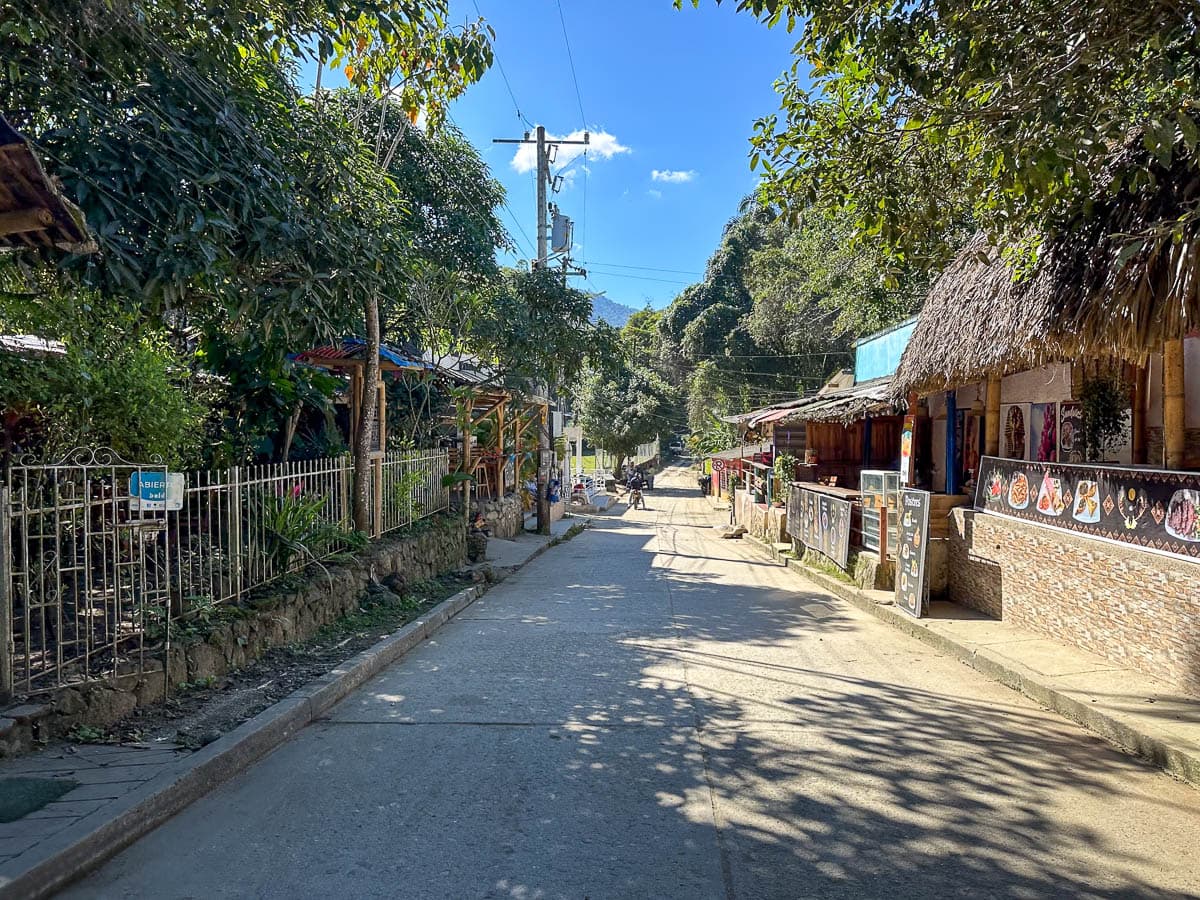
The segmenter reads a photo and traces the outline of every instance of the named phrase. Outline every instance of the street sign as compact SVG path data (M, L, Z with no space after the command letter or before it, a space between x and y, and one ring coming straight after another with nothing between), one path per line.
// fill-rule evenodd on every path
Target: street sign
M185 481L182 473L170 473L159 470L142 470L131 472L129 479L129 487L130 509L144 512L159 511L177 511L182 509L185 490Z

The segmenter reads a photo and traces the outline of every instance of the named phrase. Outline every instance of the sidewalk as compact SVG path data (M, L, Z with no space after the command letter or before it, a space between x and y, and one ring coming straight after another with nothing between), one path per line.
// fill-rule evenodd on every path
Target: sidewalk
M171 744L99 745L54 744L39 752L0 762L0 790L58 791L64 781L69 789L52 801L11 822L0 823L0 899L45 897L67 884L79 871L94 867L261 757L422 641L484 594L480 588L471 588L447 600L377 644L249 720L202 749L193 752ZM587 518L567 518L553 524L550 537L527 533L511 541L489 540L487 561L501 578L538 557L574 525L587 522Z
M797 573L801 577L1001 683L1094 732L1119 748L1142 757L1200 788L1200 701L1161 681L1088 652L986 616L959 604L934 601L929 618L914 619L894 606L892 592L863 590L804 566L786 554L786 545L769 545L747 534L744 541Z

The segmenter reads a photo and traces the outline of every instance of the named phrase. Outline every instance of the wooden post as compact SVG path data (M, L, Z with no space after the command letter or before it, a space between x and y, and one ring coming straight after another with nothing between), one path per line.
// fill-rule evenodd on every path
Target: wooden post
M945 454L945 492L949 495L958 494L960 477L957 462L958 453L957 440L957 399L955 390L950 390L945 393L946 427Z
M13 619L12 615L13 603L11 593L11 502L10 489L0 484L0 700L6 700L11 697L14 691L12 662L15 649L15 640L12 629Z
M54 224L54 217L48 209L40 207L26 209L0 213L0 235L6 235L31 232L43 230Z
M1164 436L1164 464L1166 469L1181 469L1184 464L1185 442L1185 398L1183 341L1177 339L1165 341L1163 356L1163 414Z
M1131 385L1131 401L1132 463L1136 465L1147 464L1146 417L1146 387L1145 383L1146 371L1144 367L1138 366L1129 366Z
M362 370L356 366L351 371L351 388L350 392L351 400L351 446L352 450L357 446L358 438L359 420L362 410L363 388Z
M499 498L503 498L505 494L505 470L506 466L505 441L505 418L506 402L502 401L497 409L497 444L498 462L497 489Z
M999 457L1001 424L1000 417L1002 375L994 374L988 377L987 385L984 454L990 456Z
M472 465L473 407L474 397L468 397L466 404L466 411L465 424L463 427L463 452L462 463L463 471L469 475L472 471Z

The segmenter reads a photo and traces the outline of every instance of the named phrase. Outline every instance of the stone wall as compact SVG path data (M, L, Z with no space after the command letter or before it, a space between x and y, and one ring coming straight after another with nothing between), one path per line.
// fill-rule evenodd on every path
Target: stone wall
M224 674L249 664L271 648L312 638L320 628L357 609L369 584L385 580L398 590L402 583L417 583L463 565L466 551L466 529L460 517L432 519L430 529L410 538L377 540L351 563L327 567L327 573L318 571L301 585L268 594L237 609L241 615L218 624L204 638L171 647L165 662L147 655L141 672L131 671L112 680L62 689L50 696L0 714L0 758L27 750L36 741L64 735L79 724L105 728L136 709L162 700L167 682L174 686Z
M1151 466L1161 466L1164 458L1164 446L1163 427L1147 427L1147 460ZM1200 467L1200 428L1186 428L1185 433L1185 464L1189 467Z
M949 599L1092 652L1123 666L1134 668L1200 695L1200 564L987 514L961 509L953 511L947 571Z
M491 536L502 539L511 540L524 532L524 507L519 495L511 494L503 498L479 502L475 507L485 518Z
M770 543L781 543L791 540L786 531L787 507L770 507L755 502L753 495L746 491L738 489L734 505L736 523L745 527L750 534Z

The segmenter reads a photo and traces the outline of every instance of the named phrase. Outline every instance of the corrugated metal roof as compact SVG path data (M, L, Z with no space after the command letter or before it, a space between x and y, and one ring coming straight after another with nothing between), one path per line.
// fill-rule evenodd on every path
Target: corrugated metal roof
M30 358L60 357L66 355L66 345L60 341L46 339L33 335L0 335L0 352Z
M357 338L345 338L340 344L317 347L297 355L300 360L325 360L329 361L346 360L364 360L366 356L366 342ZM386 345L381 345L379 355L381 360L390 363L398 368L431 370L433 366L421 360L413 359Z
M770 452L772 446L768 443L753 445L746 445L715 453L709 455L710 458L717 459L736 459Z

